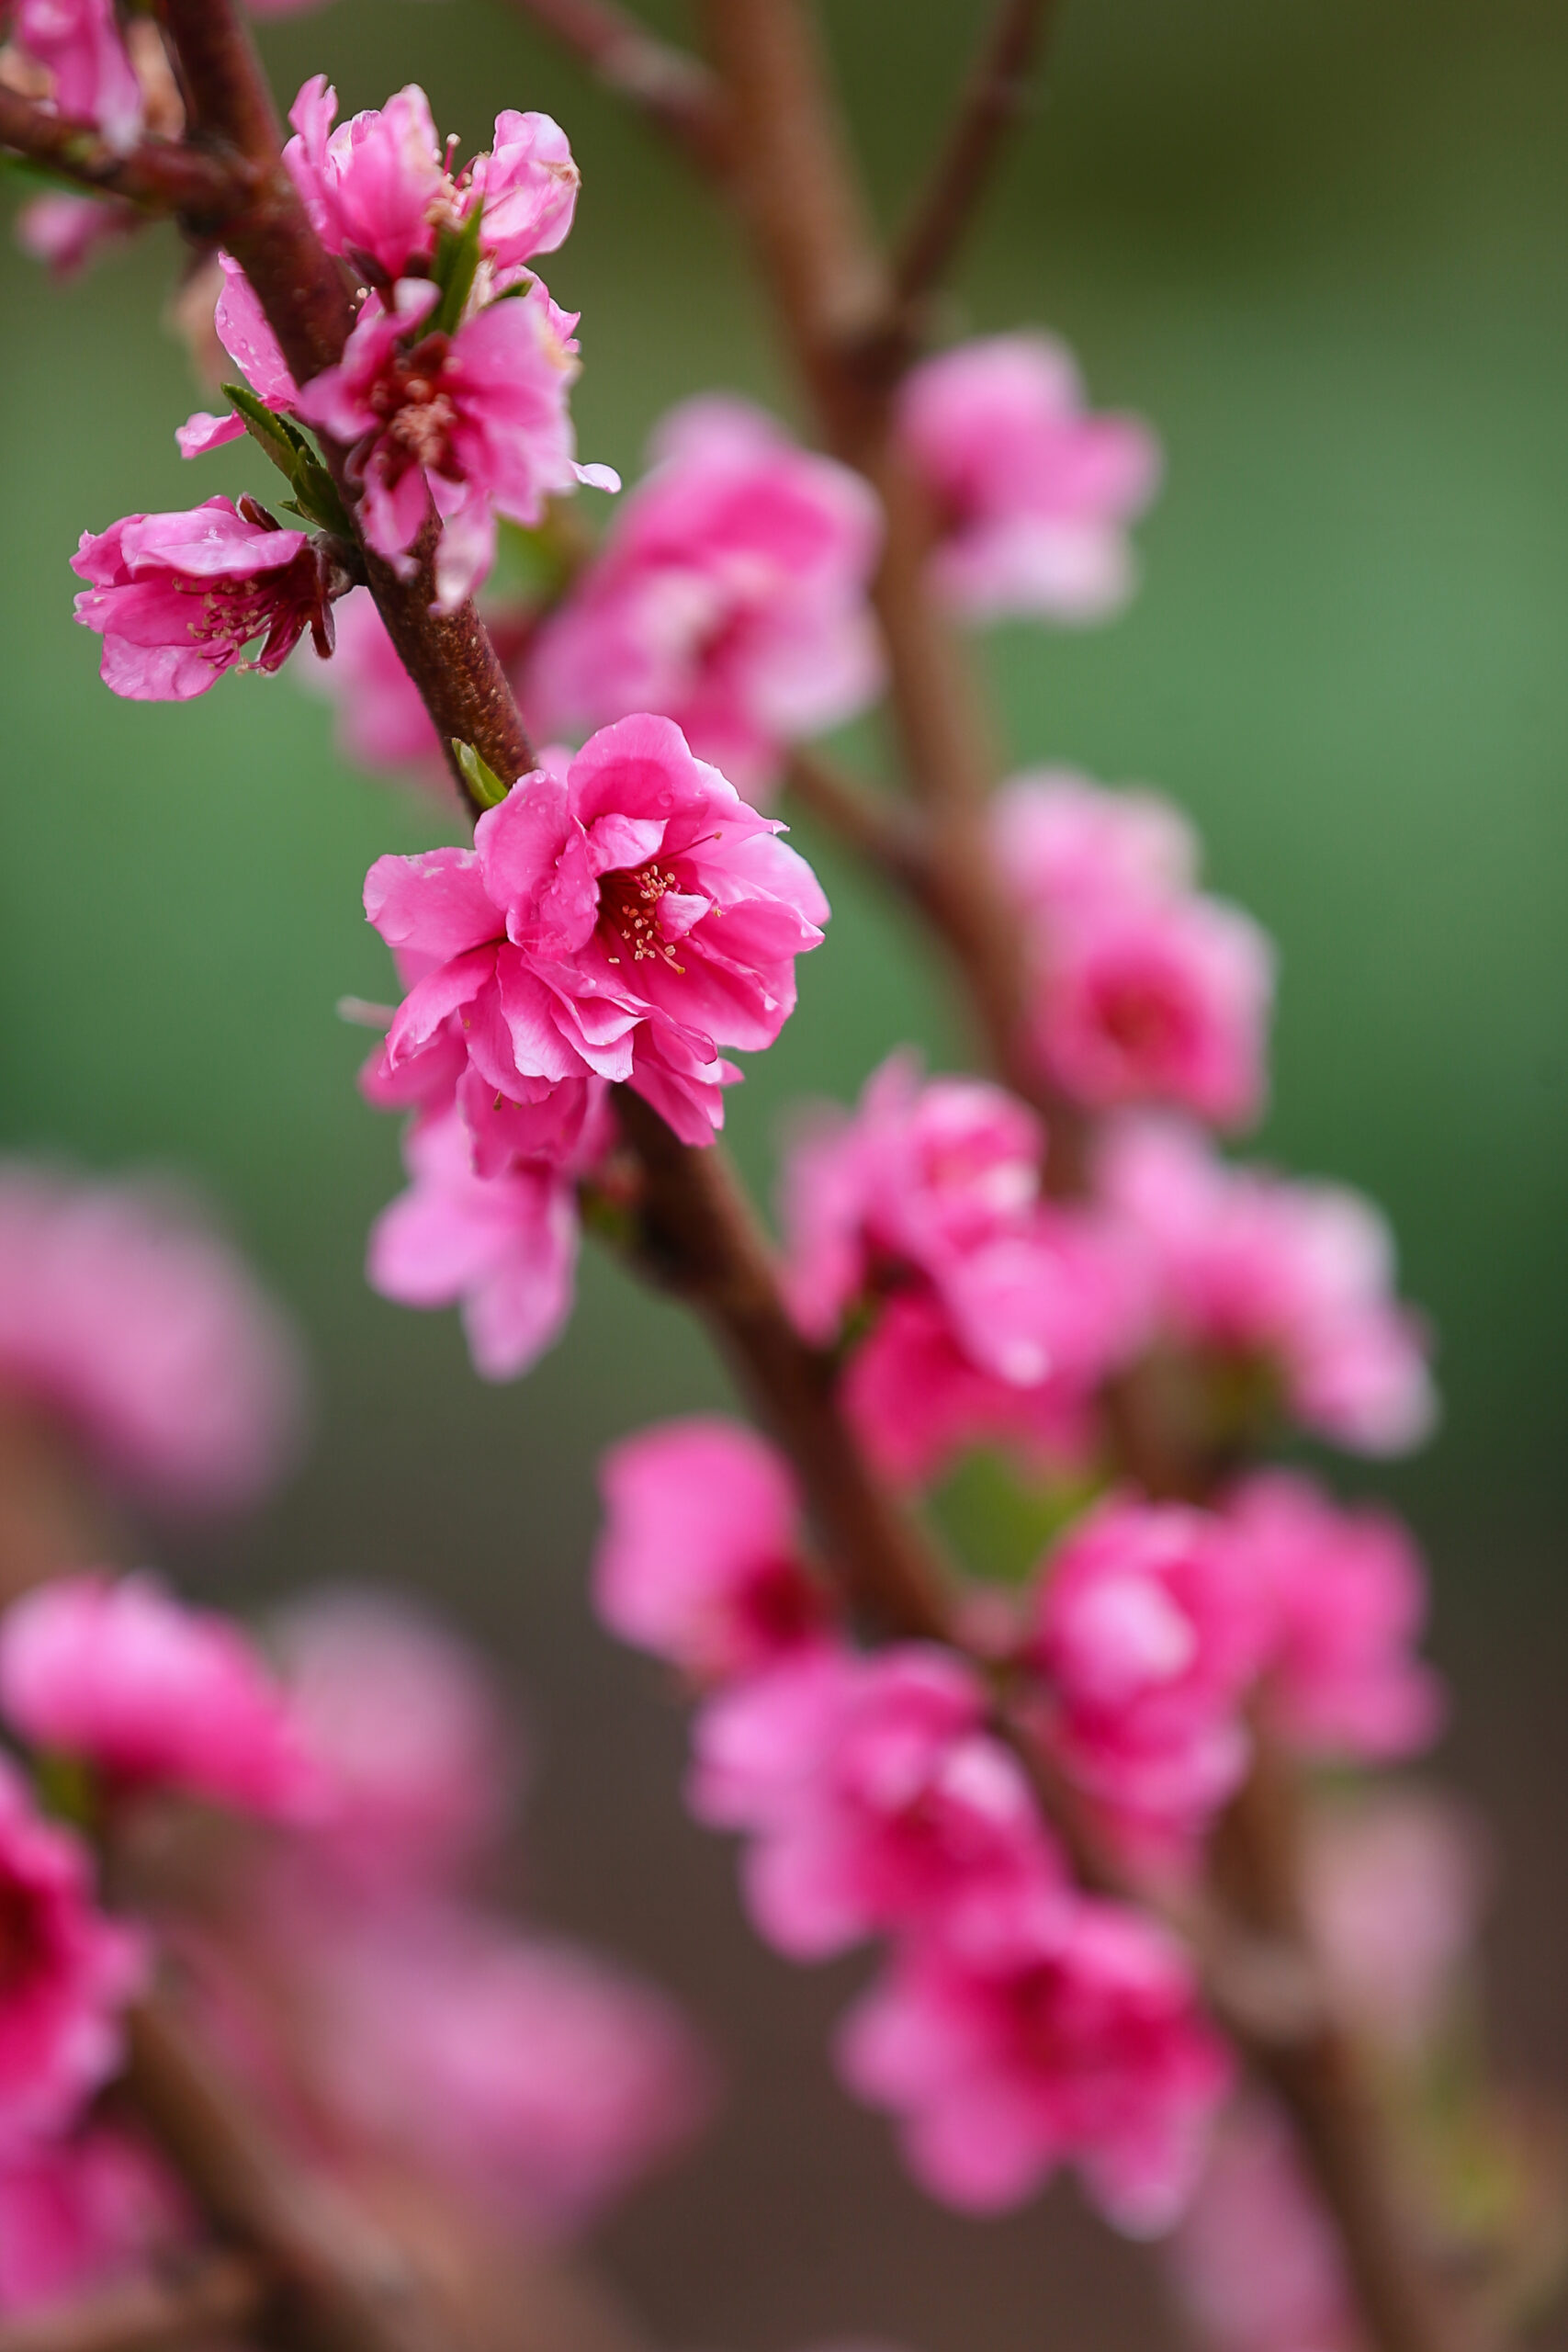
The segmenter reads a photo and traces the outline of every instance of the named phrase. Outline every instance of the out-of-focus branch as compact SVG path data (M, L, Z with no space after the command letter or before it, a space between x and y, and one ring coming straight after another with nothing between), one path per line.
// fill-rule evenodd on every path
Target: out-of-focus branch
M296 378L306 380L340 358L355 314L350 282L318 241L280 159L280 126L248 30L231 0L164 0L167 28L185 87L194 141L243 157L252 175L249 198L221 222L221 240L245 270ZM472 744L495 773L510 782L534 768L535 755L504 672L471 602L447 616L433 613L434 525L415 549L416 568L404 581L374 550L364 548L367 580L400 656L424 699L459 791L469 797L466 781L448 748L454 737ZM355 493L345 479L344 451L325 442L327 460L352 512Z
M896 243L892 272L895 299L905 315L914 314L946 272L985 193L1007 135L1032 103L1032 69L1062 0L1002 0L983 40L941 154Z
M216 2256L177 2281L145 2280L107 2290L70 2304L0 2322L0 2352L185 2352L185 2348L228 2339L261 2311L266 2294L263 2277L252 2263L237 2256Z
M250 194L250 178L243 164L170 141L149 138L122 154L112 149L93 126L64 117L0 83L0 148L23 157L88 191L130 201L148 211L207 217L224 215Z
M704 170L722 177L729 166L729 142L721 94L714 76L701 59L651 33L615 0L513 0L520 14L542 28L587 67L601 84L626 99L671 135Z

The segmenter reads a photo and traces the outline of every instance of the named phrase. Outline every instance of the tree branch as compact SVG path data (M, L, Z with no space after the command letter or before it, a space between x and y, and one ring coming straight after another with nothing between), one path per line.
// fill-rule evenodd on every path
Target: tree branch
M214 2256L183 2279L164 2281L150 2279L109 2289L66 2305L0 2321L0 2352L184 2352L184 2347L228 2339L260 2312L265 2294L263 2279L251 2263L234 2256Z
M946 272L985 193L1006 136L1032 103L1032 75L1040 49L1059 8L1061 0L1002 0L981 46L947 139L926 187L918 198L896 245L892 271L895 300L906 319L917 316L925 299Z
M626 99L675 140L703 170L722 179L730 168L729 141L721 93L712 74L700 59L650 33L615 0L513 0L521 16L541 27L582 62L605 87Z
M91 192L121 198L151 213L175 213L204 218L223 215L248 197L251 183L243 164L180 143L149 138L121 155L109 147L94 126L66 118L0 83L0 146Z

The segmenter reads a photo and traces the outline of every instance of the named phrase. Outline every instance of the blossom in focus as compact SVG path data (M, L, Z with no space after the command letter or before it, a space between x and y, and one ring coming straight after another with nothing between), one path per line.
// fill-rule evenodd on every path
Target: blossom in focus
M499 1382L517 1377L556 1341L571 1313L580 1232L574 1180L569 1170L548 1160L526 1160L486 1177L475 1174L471 1141L457 1108L438 1118L414 1122L403 1142L411 1185L382 1212L372 1229L367 1258L367 1279L380 1295L406 1306L430 1308L459 1304L473 1365L483 1378Z
M998 876L1022 913L1032 955L1032 1021L1040 1064L1064 1091L1097 1110L1141 1101L1172 1103L1224 1126L1255 1117L1265 1090L1265 1048L1273 983L1273 955L1265 934L1242 910L1193 889L1195 842L1183 820L1153 794L1105 792L1072 774L1047 771L1016 777L997 797L992 832Z
M331 1930L303 1953L302 2013L314 2089L357 2132L412 2159L494 2216L556 2233L579 2229L633 2179L673 2153L705 2117L711 2097L707 2065L687 2026L665 1996L577 1946L518 1933L470 1911L433 1905L335 1917Z
M802 1557L801 1503L792 1471L778 1452L753 1430L716 1418L694 1418L645 1430L609 1450L599 1473L606 1519L593 1565L592 1591L597 1614L619 1636L667 1658L700 1682L754 1674L822 1640L830 1612L826 1590Z
M339 1589L314 1595L287 1609L273 1630L293 1717L318 1777L319 1795L308 1823L311 1849L328 1867L356 1883L404 1889L446 1884L496 1847L521 1779L523 1760L512 1716L479 1656L423 1612L380 1594Z
M451 786L439 739L421 695L398 655L368 588L356 586L334 606L335 649L328 662L305 662L295 675L334 705L338 745L351 761L368 770L403 772L447 798Z
M89 266L104 249L130 238L144 223L146 216L129 204L61 190L45 193L22 205L16 217L15 233L17 245L30 257L46 265L58 279L69 279Z
M413 576L413 545L433 511L443 526L434 565L438 610L452 611L483 581L494 561L496 513L527 526L542 520L547 497L586 481L615 489L619 481L602 468L578 466L567 395L578 372L573 316L559 311L539 282L464 321L454 334L422 331L439 292L430 280L404 279L364 303L341 361L314 377L296 396L296 413L349 447L348 477L360 489L359 521L367 543L406 578Z
M1309 1930L1347 2010L1386 2048L1416 2056L1453 2019L1456 1997L1472 1952L1489 1879L1487 1849L1481 1826L1463 1807L1428 1790L1394 1786L1314 1810L1303 1855L1303 1890Z
M1260 1664L1269 1626L1268 1605L1247 1561L1218 1517L1184 1507L1111 1498L1068 1535L1048 1563L1032 1654L1048 1686L1047 1735L1068 1770L1094 1797L1118 1812L1183 1838L1201 1830L1243 1778L1249 1751L1241 1713L1243 1698Z
M62 116L95 125L110 147L123 153L134 142L142 123L142 92L120 33L112 0L17 0L13 29L21 49L50 74L52 103Z
M257 398L274 413L292 411L299 390L255 294L239 262L221 251L216 255L221 280L212 315L213 334ZM245 421L231 408L221 414L197 411L175 435L181 456L189 459L244 436Z
M1353 2300L1332 2225L1302 2168L1287 2125L1270 2108L1251 2099L1227 2115L1213 2140L1199 2185L1168 2247L1168 2275L1202 2339L1220 2352L1354 2352L1361 2341Z
M1269 1714L1273 1725L1301 1752L1337 1759L1383 1760L1416 1752L1430 1743L1441 1724L1444 1702L1438 1676L1413 1655L1427 1609L1426 1575L1411 1535L1392 1515L1371 1509L1338 1510L1309 1479L1275 1470L1253 1476L1234 1493L1224 1513L1255 1577L1267 1589L1274 1620L1269 1655Z
M286 1699L254 1647L229 1619L177 1602L151 1577L81 1575L57 1579L17 1600L0 1619L0 1713L32 1747L85 1760L121 1790L171 1789L265 1815L290 1815L310 1804L313 1779Z
M1228 2084L1229 2058L1198 2007L1190 1962L1171 1939L1142 1915L1106 1902L1027 1888L976 1917L962 1939L916 1937L897 1950L887 1972L847 2018L839 2041L840 2071L853 2092L899 2117L906 2162L930 2194L966 2211L1000 2211L1021 2204L1064 2163L1075 2164L1093 2201L1112 2223L1134 2236L1155 2234L1172 2224L1193 2187L1213 2112Z
M149 1188L89 1182L17 1161L0 1161L0 1380L63 1423L108 1475L165 1502L195 1507L233 1506L254 1498L273 1481L288 1452L299 1419L300 1369L291 1336L234 1252L175 1202Z
M1065 346L1047 335L1024 333L975 340L925 361L909 372L899 396L897 425L903 452L931 496L937 518L935 583L956 612L977 622L1017 614L1077 624L1105 618L1125 603L1134 582L1126 528L1145 508L1157 486L1160 456L1152 432L1134 417L1088 412L1077 367Z
M955 1906L989 1893L995 1881L1052 1884L1060 1871L1021 1764L987 1728L987 1693L969 1665L935 1645L904 1644L868 1657L833 1650L744 1683L708 1701L696 1724L691 1802L700 1819L754 1833L744 1871L749 1907L759 1931L778 1949L796 1958L824 1957L877 1931L950 1923Z
M580 180L565 133L547 115L504 110L495 120L493 146L456 178L449 172L425 95L413 84L391 96L383 108L364 111L334 129L338 99L323 75L304 84L289 114L297 135L285 146L284 160L316 232L328 251L361 266L370 264L385 285L432 261L439 230L458 228L477 203L482 203L479 244L490 266L486 297L515 282L528 259L558 247L570 231Z
M1099 1170L1099 1196L1122 1225L1128 1248L1142 1260L1167 1340L1238 1371L1255 1370L1277 1384L1292 1416L1309 1430L1369 1455L1402 1453L1427 1435L1437 1412L1420 1319L1393 1298L1393 1240L1382 1216L1359 1194L1338 1185L1285 1180L1265 1170L1235 1167L1217 1156L1201 1135L1175 1121L1138 1115L1117 1123L1105 1136Z
M928 1476L954 1438L984 1434L989 1401L995 1404L995 1435L1033 1451L1057 1451L1081 1431L1085 1396L1111 1364L1126 1357L1138 1336L1138 1296L1092 1211L1064 1208L1040 1198L1045 1139L1035 1114L997 1086L946 1077L922 1083L912 1057L897 1054L871 1077L854 1114L820 1113L798 1136L787 1160L783 1202L786 1297L804 1333L823 1345L838 1337L845 1316L862 1304L880 1305L878 1317L850 1360L842 1392L865 1443L889 1476Z
M547 735L606 723L637 710L659 711L679 723L698 756L712 761L749 798L763 799L776 783L788 744L834 727L863 708L880 685L881 662L866 593L882 531L875 500L860 477L832 460L800 449L771 417L741 401L711 395L683 403L658 429L654 469L617 509L603 546L538 635L526 673L525 694Z
M6 1922L5 2000L0 2005L0 2154L12 2155L39 2138L68 2128L121 2061L119 2012L141 1986L143 1951L136 1936L103 1917L95 1905L90 1853L74 1833L39 1815L21 1774L0 1758L0 1917Z
M84 533L72 568L91 584L74 598L74 617L105 639L100 674L111 690L130 699L186 701L208 691L232 667L276 672L309 628L319 653L329 653L333 643L332 598L347 582L319 537L281 527L256 502L215 496L193 510L124 517L101 534Z
M757 1050L772 1043L795 1005L795 956L819 944L829 908L809 867L716 771L694 759L671 721L642 715L600 731L560 774L549 766L523 780L477 823L474 847L379 859L366 881L367 915L397 955L410 991L391 1023L378 1067L379 1083L417 1087L423 1060L445 1080L455 1051L474 1081L463 1106L475 1136L563 1083L595 1077L631 1083L688 1143L705 1143L722 1121L722 1087L739 1074L719 1057L720 1046Z
M156 2266L188 2252L198 2227L181 2183L150 2143L121 2124L94 2123L70 2140L39 2142L0 2156L0 2317L14 2317L75 2301L144 2276Z

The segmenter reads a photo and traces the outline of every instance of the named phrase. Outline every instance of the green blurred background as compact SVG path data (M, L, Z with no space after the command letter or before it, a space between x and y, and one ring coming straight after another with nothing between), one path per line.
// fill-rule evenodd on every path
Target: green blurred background
M1269 1154L1364 1185L1397 1221L1406 1286L1438 1326L1447 1425L1426 1458L1386 1479L1431 1551L1462 1716L1452 1761L1499 1809L1507 1870L1495 1956L1506 2046L1530 2063L1566 2063L1563 1667L1565 989L1568 515L1568 22L1557 0L1079 1L1066 12L1043 110L1012 158L950 308L953 333L1044 320L1075 342L1097 401L1143 410L1166 439L1169 483L1142 537L1146 585L1122 622L1089 635L1004 631L987 648L1014 755L1161 784L1200 820L1214 882L1269 924L1283 956ZM385 996L389 974L357 899L371 857L436 837L428 805L344 771L323 709L284 680L234 679L185 711L119 704L96 684L96 642L71 625L67 558L82 527L254 481L243 457L183 469L171 433L197 400L181 347L157 323L176 256L161 233L63 292L0 252L0 712L4 1137L101 1164L171 1162L205 1182L306 1328L317 1370L318 1442L302 1476L259 1524L165 1547L181 1572L242 1600L327 1577L382 1577L437 1596L502 1655L532 1701L543 1752L529 1876L543 1910L616 1942L683 1989L726 2053L731 2107L705 2151L610 2225L605 2256L671 2342L768 2352L852 2327L942 2352L1038 2344L1046 2310L1075 2346L1129 2342L1149 2324L1145 2285L1064 2199L984 2229L933 2214L900 2185L881 2125L849 2111L828 2083L823 2029L863 1969L791 1972L755 1950L736 1917L726 1853L680 1819L680 1724L654 1677L600 1640L581 1599L596 1450L631 1422L723 1394L706 1351L678 1318L592 1261L570 1334L526 1385L491 1392L469 1374L454 1317L404 1315L370 1296L358 1272L367 1224L398 1182L395 1127L360 1106L352 1078L364 1039L333 1019L340 992ZM585 177L578 227L548 277L582 317L581 453L635 472L647 428L670 401L711 382L793 401L737 239L673 161L499 4L344 0L265 31L280 93L324 66L350 110L414 77L469 147L502 104L546 107L567 124ZM847 1093L887 1048L911 1035L948 1059L964 1045L903 922L822 852L838 915L789 1031L729 1105L736 1146L763 1184L783 1106L803 1089ZM980 11L957 0L843 0L829 17L879 202L890 215L916 175Z

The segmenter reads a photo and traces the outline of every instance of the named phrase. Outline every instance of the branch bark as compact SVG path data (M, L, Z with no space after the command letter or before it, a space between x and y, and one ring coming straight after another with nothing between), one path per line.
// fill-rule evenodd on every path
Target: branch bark
M151 213L175 213L204 219L222 216L249 196L251 182L243 165L173 141L147 139L122 155L110 148L94 126L62 116L0 83L0 148L24 157L91 193L121 198Z
M237 2256L216 2256L181 2280L137 2282L105 2290L66 2306L0 2321L0 2352L185 2352L185 2347L229 2340L260 2312L265 2298L264 2280L253 2265Z
M672 137L702 170L722 179L729 168L730 149L721 92L704 61L649 32L628 10L609 0L513 0L520 14L544 29L583 63L599 82L628 101Z

